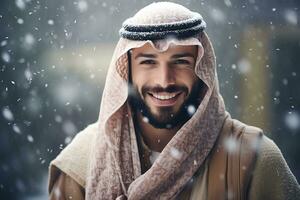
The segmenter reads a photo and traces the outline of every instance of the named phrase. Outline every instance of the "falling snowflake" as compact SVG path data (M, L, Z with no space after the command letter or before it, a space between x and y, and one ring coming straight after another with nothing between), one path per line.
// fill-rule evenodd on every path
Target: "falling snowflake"
M55 121L58 123L61 123L62 121L62 117L60 115L56 115L55 117Z
M33 46L35 44L35 40L34 36L30 33L27 33L24 37L23 46L24 44L25 49L30 50Z
M32 81L32 76L33 76L29 68L27 68L24 72L25 77L28 81Z
M23 0L16 0L15 3L17 7L21 10L24 10L26 6L25 1Z
M16 187L18 190L19 191L24 192L26 189L24 182L20 179L18 178L16 181Z
M72 37L73 33L69 31L65 30L64 31L66 40L70 40Z
M89 78L90 76L90 79L94 79L95 78L95 74L90 74Z
M80 0L82 1L80 1L77 3L77 7L80 12L84 12L88 9L88 5L86 1Z
M149 123L149 118L145 117L143 117L142 120L147 123Z
M12 126L14 132L18 134L21 134L21 131L19 127L15 124L13 124L13 128Z
M224 0L224 2L227 7L231 7L232 5L231 1L229 0Z
M33 114L38 114L42 107L42 99L38 96L36 95L38 94L34 94L34 97L30 98L28 98L26 103L27 103L28 110Z
M246 59L244 58L240 60L239 59L237 66L238 64L238 69L240 73L245 74L249 73L251 68L250 62Z
M288 85L288 81L285 77L282 81L283 85Z
M29 134L27 136L27 140L32 143L33 141L34 143L34 138Z
M196 111L196 109L194 105L189 105L187 109L187 110L189 114L189 115L193 115Z
M170 152L172 157L174 157L176 159L180 159L182 155L182 153L177 149L173 147L171 148L171 152Z
M25 21L21 18L18 18L17 21L18 24L23 24L24 22Z
M72 137L68 136L69 137L66 137L64 141L66 143L64 144L68 144L72 141Z
M213 8L211 13L210 11L211 17L214 21L218 23L222 23L225 22L226 18L225 14L219 9L214 8L214 10Z
M14 119L14 118L13 114L9 108L5 107L4 109L3 107L2 113L5 119L9 121L13 121Z
M77 131L77 129L73 122L68 120L69 121L65 121L62 126L63 131L68 135L72 135L76 133Z
M7 52L3 52L2 54L2 58L4 62L9 63L10 61L10 56Z
M3 40L2 42L1 40L0 46L2 46L2 47L7 45L7 40Z
M49 26L50 25L54 25L54 20L50 19L48 21Z
M225 148L229 153L233 153L237 151L238 144L235 138L231 137L229 137L225 139L224 144Z
M294 131L299 129L300 127L300 117L299 113L295 112L289 112L285 115L284 120L284 121L286 125L289 129Z
M75 83L71 82L70 82L65 81L60 84L57 84L53 91L52 91L55 96L60 103L65 104L68 102L68 104L72 103L72 102L80 96L78 96L79 94L78 87L74 87Z
M286 10L284 13L284 17L287 22L288 23L292 25L296 25L298 24L298 20L297 13L295 11L291 10Z

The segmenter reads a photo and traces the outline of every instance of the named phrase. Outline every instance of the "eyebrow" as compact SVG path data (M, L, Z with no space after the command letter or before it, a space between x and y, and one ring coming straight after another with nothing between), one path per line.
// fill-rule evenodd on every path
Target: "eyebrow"
M172 59L177 58L186 57L190 57L194 58L194 55L190 53L183 53L179 54L176 54L171 56L171 58L174 58Z
M179 54L176 54L171 56L172 60L173 59L184 57L190 57L194 58L194 55L190 53L183 53ZM139 58L140 57L151 58L155 58L158 56L154 54L150 54L140 53L134 57L136 58L135 59Z
M158 56L154 54L150 54L140 53L136 56L135 55L135 59L139 58L140 57L152 58L156 58Z

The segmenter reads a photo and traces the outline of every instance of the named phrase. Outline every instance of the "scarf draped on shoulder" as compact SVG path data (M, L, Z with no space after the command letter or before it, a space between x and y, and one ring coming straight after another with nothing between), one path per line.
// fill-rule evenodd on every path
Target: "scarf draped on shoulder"
M134 40L126 38L121 38L118 43L114 52L108 71L102 98L98 122L98 131L93 146L87 173L86 186L86 199L128 199L132 200L145 199L174 199L189 180L204 162L214 145L221 129L226 115L224 103L219 91L214 50L206 32L202 32L186 38L179 38L173 37L154 40ZM205 83L205 93L200 104L191 118L180 128L176 134L166 146L148 171L141 175L141 167L137 143L132 116L128 102L128 61L127 52L131 49L140 47L148 43L160 51L164 51L171 45L198 45L198 54L195 66L195 74ZM142 9L131 19L131 23L140 24L159 24L176 23L194 17L195 13L178 4L162 2L163 3L154 3ZM174 157L174 151L180 152Z

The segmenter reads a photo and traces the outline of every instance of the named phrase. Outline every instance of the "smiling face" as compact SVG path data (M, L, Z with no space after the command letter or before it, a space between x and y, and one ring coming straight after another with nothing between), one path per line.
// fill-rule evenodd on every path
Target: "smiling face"
M186 111L189 105L196 107L195 102L196 103L200 88L200 80L195 74L194 69L197 56L197 46L181 46L171 45L165 52L159 52L148 43L141 47L133 49L131 52L131 79L135 96L135 107L149 120L151 124L158 128L167 128L170 126L178 124L178 120L183 120L182 118Z

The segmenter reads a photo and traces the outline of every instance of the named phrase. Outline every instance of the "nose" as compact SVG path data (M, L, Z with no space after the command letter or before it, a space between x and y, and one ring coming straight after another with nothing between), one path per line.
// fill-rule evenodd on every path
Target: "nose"
M171 85L175 84L176 77L175 76L175 71L171 68L173 67L168 66L167 62L166 64L159 65L159 69L157 75L156 81L161 87L165 88Z

